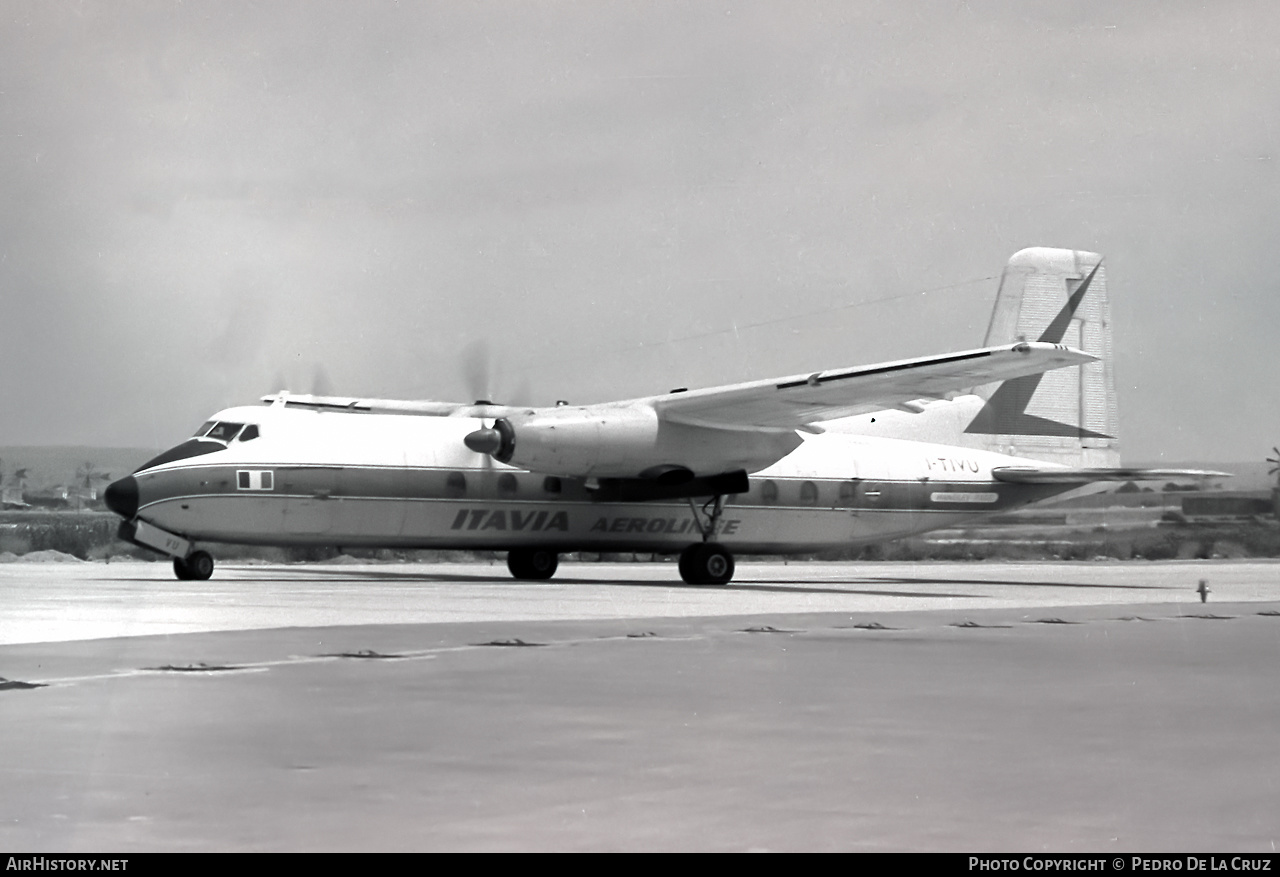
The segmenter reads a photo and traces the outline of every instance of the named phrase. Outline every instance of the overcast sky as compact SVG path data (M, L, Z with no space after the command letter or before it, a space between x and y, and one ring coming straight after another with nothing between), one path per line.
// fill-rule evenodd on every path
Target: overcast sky
M1122 445L1126 461L1261 459L1280 438L1280 9L1272 2L689 2L62 2L0 2L0 444L174 445L211 412L280 389L416 398L469 399L484 372L497 399L595 401L980 346L1003 262L1027 245L1076 247L1106 254L1115 331Z

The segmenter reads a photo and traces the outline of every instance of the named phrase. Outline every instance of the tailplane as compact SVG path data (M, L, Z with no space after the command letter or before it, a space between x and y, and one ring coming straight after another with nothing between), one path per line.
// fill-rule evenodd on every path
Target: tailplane
M965 430L966 442L993 451L1076 467L1114 467L1119 465L1118 423L1112 366L1111 331L1105 267L1099 254L1068 249L1028 248L1012 256L1003 272L984 347L1031 339L1061 344L1095 355L1099 361L984 386L974 392L986 401Z

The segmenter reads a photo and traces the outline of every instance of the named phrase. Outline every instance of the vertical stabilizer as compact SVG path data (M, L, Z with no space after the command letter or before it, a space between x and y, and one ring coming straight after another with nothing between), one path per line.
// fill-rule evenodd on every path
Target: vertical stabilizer
M1112 366L1111 333L1105 269L1099 254L1066 249L1028 248L1013 255L1004 271L985 341L986 347L1028 339L1063 344L1100 357L1097 362L1007 381L976 390L987 401L964 432L989 450L1080 467L1113 467L1119 465L1118 427Z

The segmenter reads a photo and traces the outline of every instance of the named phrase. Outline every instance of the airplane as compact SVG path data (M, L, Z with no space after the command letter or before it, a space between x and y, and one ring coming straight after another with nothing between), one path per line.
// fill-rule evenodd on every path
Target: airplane
M191 437L108 486L104 502L121 517L120 538L170 557L181 580L208 580L215 565L206 543L408 549L505 550L510 573L519 580L545 580L554 576L561 553L583 551L679 554L679 576L689 584L724 585L735 575L735 554L785 554L846 548L918 534L1033 503L1095 482L1209 476L1198 470L1121 468L1119 454L1105 269L1098 253L1033 247L1014 254L1004 272L982 349L661 394L609 403L536 407L306 395L282 392L216 413Z

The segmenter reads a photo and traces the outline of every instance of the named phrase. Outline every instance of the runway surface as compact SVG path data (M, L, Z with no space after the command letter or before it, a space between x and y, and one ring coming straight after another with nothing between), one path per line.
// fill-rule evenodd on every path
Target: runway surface
M1280 839L1280 768L1273 754L1280 711L1280 564L1264 562L1099 563L741 564L736 582L725 588L682 586L671 564L570 564L551 583L513 583L499 565L374 565L221 566L211 582L179 584L161 564L4 564L0 573L0 848L39 852L173 850L857 850L1266 852ZM1202 577L1212 591L1207 605L1193 591Z

